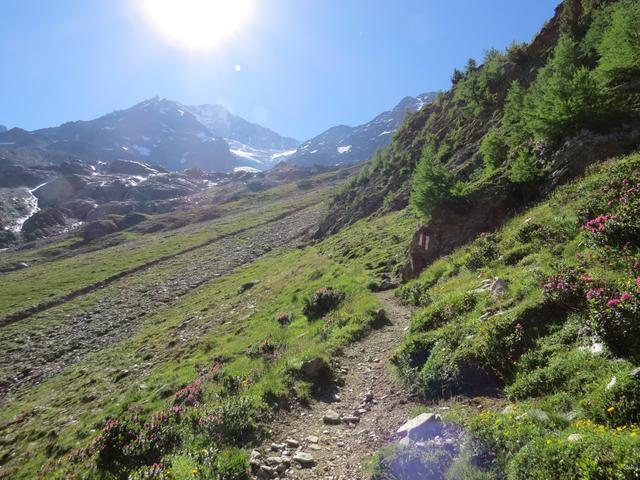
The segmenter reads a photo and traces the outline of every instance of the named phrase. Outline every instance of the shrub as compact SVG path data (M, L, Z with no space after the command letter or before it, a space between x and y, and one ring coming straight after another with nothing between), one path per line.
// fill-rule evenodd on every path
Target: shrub
M471 246L467 250L465 257L465 266L471 270L477 270L487 265L498 256L497 239L495 235L489 234L481 234L481 236L473 242Z
M589 314L592 327L607 344L611 351L619 355L640 359L640 317L640 276L636 279L629 281L625 289L602 288L590 290L587 294L589 301Z
M180 438L176 426L177 414L169 411L160 411L148 421L144 421L135 416L130 418L107 420L101 431L92 443L91 450L95 455L96 461L99 468L116 474L124 473L140 465L151 465L160 462L164 454L170 451L179 444Z
M582 410L587 417L599 423L606 424L616 427L640 422L640 374L635 370L631 371L631 366L625 363L621 365L612 374L601 377L592 390L580 404Z
M441 201L451 196L452 189L455 182L454 176L447 167L435 159L435 154L434 147L430 146L425 149L416 169L413 179L412 185L411 202L418 210L426 215L430 214L433 208Z
M538 181L545 176L546 172L543 162L541 162L533 152L528 149L521 149L510 167L509 176L510 180L517 183L526 183Z
M238 397L231 397L224 402L218 413L218 417L220 421L219 429L223 440L233 445L241 446L247 443L258 435L260 431L258 420L262 413L261 410L257 409L249 399Z
M291 323L293 319L293 315L290 313L288 313L281 312L276 315L276 319L278 323L282 326L285 326Z
M636 171L631 175L610 180L608 184L602 189L602 193L592 200L588 209L594 217L586 221L582 228L587 232L589 243L594 247L610 246L621 248L640 247L640 219L637 212L640 208L640 177Z
M576 309L582 307L585 303L585 295L589 287L593 282L590 276L576 269L570 268L565 268L559 272L547 277L543 282L542 288L547 299L559 304L568 309Z
M503 165L507 158L508 152L508 146L502 134L495 129L491 129L484 137L480 146L480 151L483 157L485 167L489 169L496 169Z
M324 287L317 290L311 298L305 298L304 301L303 314L307 316L309 319L313 319L321 317L337 307L344 298L344 294L339 290L328 287Z
M635 1L621 1L613 7L610 26L604 31L601 42L597 48L601 58L597 69L609 83L614 84L635 80L640 72L640 39L638 35L638 25L640 25L640 4Z
M636 433L620 432L600 429L596 426L589 429L580 429L576 432L579 437L572 441L568 439L568 434L560 436L552 435L540 435L533 438L515 455L507 471L507 480L546 480L551 478L559 480L589 479L598 480L624 480L636 478L640 475L640 458L637 454L640 448L640 442Z

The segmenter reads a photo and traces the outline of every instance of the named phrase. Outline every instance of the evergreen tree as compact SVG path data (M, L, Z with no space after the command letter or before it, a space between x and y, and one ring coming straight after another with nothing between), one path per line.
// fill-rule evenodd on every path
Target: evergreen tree
M436 160L437 150L434 143L430 142L424 150L413 177L411 200L412 205L426 215L430 214L433 208L442 200L451 196L451 192L455 182L454 176L446 166Z
M598 71L609 84L615 85L636 79L640 74L640 2L634 1L624 1L614 6L610 26L604 31L598 50L601 57L598 67Z

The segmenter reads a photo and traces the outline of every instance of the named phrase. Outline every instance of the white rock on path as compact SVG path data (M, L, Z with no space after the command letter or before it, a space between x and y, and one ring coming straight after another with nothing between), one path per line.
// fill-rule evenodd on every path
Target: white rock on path
M405 436L414 439L421 439L433 437L441 432L442 428L442 419L440 415L433 413L423 413L409 420L398 429L396 433L401 436Z
M340 416L338 413L333 410L328 410L324 413L323 418L323 422L326 424L330 424L334 425L339 424L341 423Z
M293 457L293 460L297 463L304 467L312 466L315 462L315 461L312 455L308 453L300 451L301 452L296 452Z

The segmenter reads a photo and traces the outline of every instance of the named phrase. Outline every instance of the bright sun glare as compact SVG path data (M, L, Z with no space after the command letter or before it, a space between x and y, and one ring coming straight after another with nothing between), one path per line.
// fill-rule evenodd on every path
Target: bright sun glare
M154 27L171 42L190 50L205 50L219 46L243 28L254 14L255 0L141 0L145 16Z

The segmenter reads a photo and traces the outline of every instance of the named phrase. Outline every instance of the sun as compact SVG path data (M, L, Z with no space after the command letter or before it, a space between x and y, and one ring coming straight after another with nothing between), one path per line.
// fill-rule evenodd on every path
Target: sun
M243 28L253 16L255 8L254 0L140 0L145 17L167 40L176 45L191 50L208 50L219 46Z

